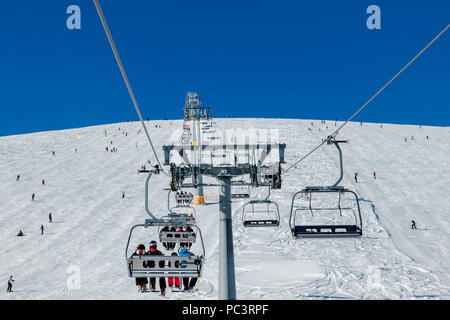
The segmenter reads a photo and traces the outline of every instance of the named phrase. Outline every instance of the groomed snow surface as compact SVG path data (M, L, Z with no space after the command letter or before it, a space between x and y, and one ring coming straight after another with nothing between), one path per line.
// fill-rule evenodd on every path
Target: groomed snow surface
M241 220L243 200L233 200L233 225L237 294L238 299L450 299L450 215L450 128L438 127L362 123L351 123L340 132L339 139L349 139L350 143L342 146L344 157L344 178L341 184L359 194L363 223L363 236L359 239L293 239L289 229L289 210L293 193L309 185L331 185L337 180L339 163L336 148L326 145L283 176L282 190L273 190L271 198L280 206L281 224L280 228L243 228ZM127 275L124 252L130 228L144 221L144 184L146 176L136 171L149 160L156 163L138 121L66 130L0 137L0 227L0 279L4 284L0 299L164 299L154 293L138 293L134 280ZM335 129L334 121L263 119L216 119L218 129L239 128L280 129L281 142L287 143L285 168L308 152ZM218 204L213 203L196 208L197 220L204 237L207 261L196 291L188 293L167 292L168 299L217 299L219 251ZM158 217L167 214L167 191L169 178L161 174L152 178L150 186L150 208ZM150 135L162 159L161 145L169 143L172 130L182 128L182 121L149 121ZM132 246L158 239L156 231L138 231L132 241ZM80 272L80 289L69 289L66 284L77 267ZM9 275L15 278L13 293L5 293ZM266 189L251 189L252 198L265 197ZM218 188L205 189L205 195L217 196ZM118 152L105 152L105 146L118 148ZM411 230L411 219L416 221L418 230ZM199 245L194 243L193 252L199 253ZM53 223L48 223L48 215L52 211ZM44 235L39 234L41 223L45 228ZM354 180L354 172L358 172L358 184ZM20 229L26 237L16 237Z

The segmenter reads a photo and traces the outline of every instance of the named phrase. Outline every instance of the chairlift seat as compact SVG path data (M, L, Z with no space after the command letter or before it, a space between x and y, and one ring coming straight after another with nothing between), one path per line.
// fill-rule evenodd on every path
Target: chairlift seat
M359 226L355 225L296 225L292 230L294 236L297 237L357 237L362 235L362 231Z
M280 223L278 220L245 220L244 223L244 227L278 227Z
M203 256L163 256L141 255L132 255L128 260L128 271L130 277L187 277L196 278L201 276L201 274L203 263ZM162 263L163 267L160 267Z
M278 227L280 224L280 217L278 205L276 202L266 199L264 200L252 200L244 204L242 212L242 221L244 227ZM256 213L259 214L264 214L264 217L258 218L248 216ZM262 208L256 208L255 210L255 205L263 205L268 207ZM251 206L250 210L246 209Z
M247 193L234 193L236 194L231 194L231 198L248 198L251 196Z

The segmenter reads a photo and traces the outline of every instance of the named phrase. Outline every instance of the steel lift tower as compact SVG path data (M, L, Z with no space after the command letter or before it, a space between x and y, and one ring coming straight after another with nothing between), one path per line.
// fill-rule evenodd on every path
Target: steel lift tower
M174 192L180 188L219 187L219 226L220 232L219 237L220 241L219 266L219 299L226 300L232 300L236 299L235 275L232 224L231 187L233 185L261 187L259 186L268 186L274 189L281 189L281 165L284 161L285 144L273 143L269 142L264 144L203 145L193 144L189 146L163 146L164 154L164 165L170 166L171 180L171 188ZM203 177L207 177L210 183L204 182ZM246 181L241 178L245 176L249 177Z

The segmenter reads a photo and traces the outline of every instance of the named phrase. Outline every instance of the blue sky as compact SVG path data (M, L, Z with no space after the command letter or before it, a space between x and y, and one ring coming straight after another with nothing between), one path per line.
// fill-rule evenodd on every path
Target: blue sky
M358 108L450 22L450 1L349 1L233 1L184 1L102 0L101 4L144 117L155 119L181 119L185 92L189 90L198 91L205 105L211 106L215 117L260 117L343 120ZM5 135L70 128L138 119L135 112L92 1L88 0L19 1L5 0L0 3L0 88L1 100L0 135ZM401 123L450 126L450 31L448 31L403 74L361 113L354 121ZM73 3L81 8L81 30L68 30L66 26L66 8ZM366 26L366 8L373 3L381 8L381 30L369 30Z

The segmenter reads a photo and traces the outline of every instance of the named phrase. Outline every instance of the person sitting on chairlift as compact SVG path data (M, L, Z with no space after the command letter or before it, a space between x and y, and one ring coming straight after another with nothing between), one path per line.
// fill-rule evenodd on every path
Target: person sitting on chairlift
M184 291L192 291L197 281L197 278L195 278L183 277L183 283ZM186 248L181 247L179 251L179 256L195 256L194 253L191 252ZM186 261L180 261L181 263L180 267L182 268L186 268L186 265L182 263L186 263Z
M173 284L175 284L175 287L181 290L180 282L180 278L178 277L168 277L168 285L171 289L173 288ZM174 268L179 268L179 261L175 261L174 266L176 267ZM177 256L179 255L175 252L172 252L171 256ZM170 269L171 265L171 261L168 262L168 266Z
M144 293L144 292L148 292L147 286L148 282L148 279L145 277L136 277L135 280L135 282L139 289L139 292ZM139 244L136 250L133 254L132 256L137 255L144 255L145 253L145 247L143 244Z
M160 256L164 254L161 251L157 250L157 244L155 240L151 241L149 245L150 248L146 255L156 255ZM164 277L159 277L159 282L161 294L165 296L166 282ZM156 279L155 277L150 277L150 283L152 291L155 291ZM160 268L164 268L165 262L166 261L161 261L160 260L159 265Z

